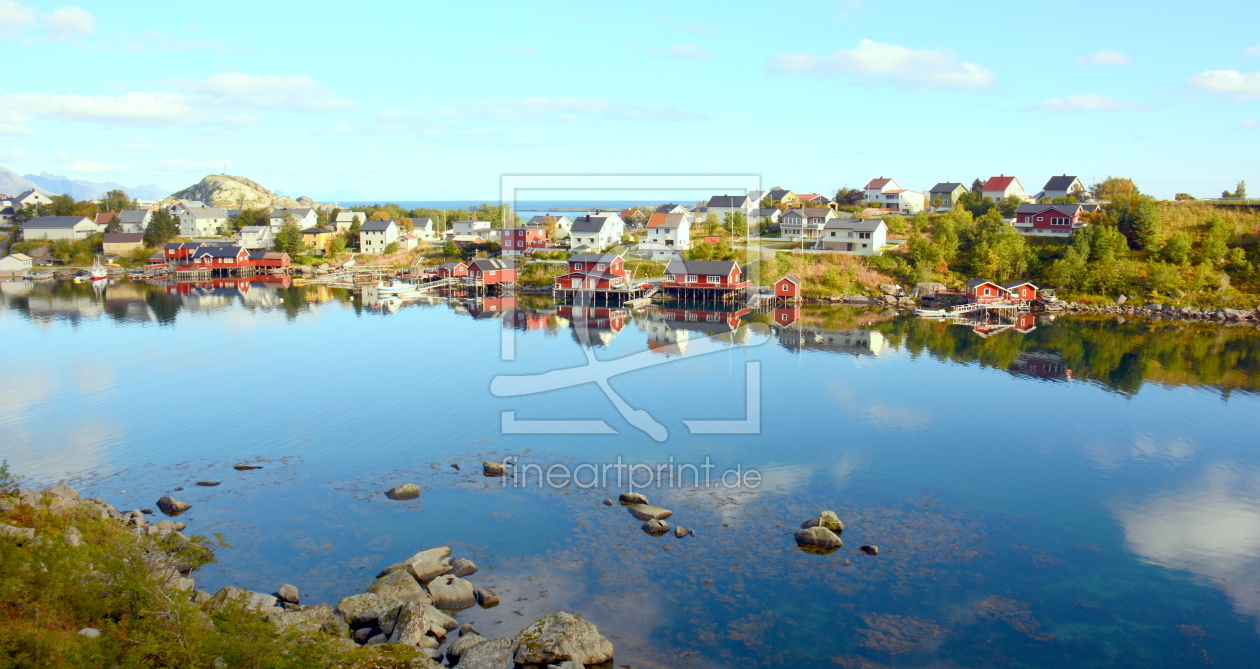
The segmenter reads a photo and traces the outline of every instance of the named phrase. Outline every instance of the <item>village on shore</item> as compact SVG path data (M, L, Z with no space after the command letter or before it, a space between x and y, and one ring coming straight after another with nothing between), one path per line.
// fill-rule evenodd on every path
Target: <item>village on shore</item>
M551 292L557 299L637 306L657 297L760 305L808 301L873 302L919 308L920 316L1000 320L1016 312L1062 310L1055 285L1029 279L1035 255L1099 244L1091 227L1128 233L1111 203L1139 197L1131 181L1113 178L1088 188L1077 176L1053 176L1032 196L1015 176L1001 175L971 183L941 182L924 193L904 188L893 178L880 176L859 189L841 188L833 197L778 188L739 195L717 194L693 205L659 204L577 214L543 213L524 220L503 204L409 216L397 205L342 208L301 198L299 207L231 208L175 197L145 206L125 198L105 198L86 215L54 213L54 199L35 190L0 198L0 225L10 228L10 253L0 258L0 276L35 279L129 279L178 282L278 276L351 286L378 301L446 290ZM1245 231L1233 236L1232 263L1249 267ZM1148 285L1149 302L1171 302L1190 293ZM1067 277L1065 257L1044 264L1042 275ZM1133 295L1121 294L1091 307L1136 306ZM1162 272L1173 252L1158 247L1150 253ZM1254 318L1218 308L1207 313L1225 320ZM947 257L951 244L964 272L960 278ZM59 268L92 257L92 270ZM1205 273L1186 258L1181 273ZM1150 197L1142 196L1124 207L1148 206ZM1163 246L1182 243L1175 233Z

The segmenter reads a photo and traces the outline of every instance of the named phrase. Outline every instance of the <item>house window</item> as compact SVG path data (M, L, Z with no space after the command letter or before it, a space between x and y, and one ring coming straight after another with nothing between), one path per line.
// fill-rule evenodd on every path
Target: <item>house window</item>
M989 296L991 295L991 291L989 288L985 288L984 290L984 294L985 296Z
M697 278L697 275L692 275L688 274L687 276L686 274L686 282L689 283L696 282Z
M871 237L871 233L865 232L860 232L862 233L858 233L858 237L862 239L870 239Z
M722 277L718 276L708 276L707 279L708 283L713 284L722 284Z
M597 266L597 270L602 271L606 270L606 264L600 262Z
M782 287L782 291L785 292L789 292L790 288L791 287L787 284L783 284Z
M574 269L577 270L582 270L583 268L583 263L574 263Z
M1042 222L1044 219L1044 217L1039 216L1035 218L1037 222Z

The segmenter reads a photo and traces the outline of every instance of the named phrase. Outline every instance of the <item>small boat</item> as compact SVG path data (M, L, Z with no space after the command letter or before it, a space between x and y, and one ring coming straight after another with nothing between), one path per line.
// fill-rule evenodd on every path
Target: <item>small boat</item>
M109 276L106 267L101 264L99 256L97 256L90 271L90 277L92 281L100 281L105 279Z
M55 278L54 272L48 271L42 271L40 272L36 272L29 275L30 279L35 281L52 280Z
M950 315L948 311L944 309L915 309L915 315L924 318L945 318Z

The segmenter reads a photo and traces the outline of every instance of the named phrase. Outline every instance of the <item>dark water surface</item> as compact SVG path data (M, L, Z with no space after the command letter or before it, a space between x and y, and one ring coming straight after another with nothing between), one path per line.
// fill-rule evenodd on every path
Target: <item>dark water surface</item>
M0 457L41 484L65 478L124 509L147 507L167 493L195 505L184 517L193 533L220 533L230 545L198 578L205 590L234 585L270 592L287 581L318 603L363 590L381 566L446 542L482 567L470 580L499 590L502 605L459 613L488 635L508 636L543 614L568 608L594 621L616 644L618 664L646 667L1113 667L1255 666L1260 614L1260 340L1255 329L1078 318L981 335L965 328L843 308L760 314L683 305L640 313L600 312L582 327L580 314L533 299L365 305L346 291L254 283L175 288L120 283L105 287L0 283L0 336L7 363L0 391ZM517 486L480 476L480 461L508 456L537 464L704 463L760 473L759 487L658 487L644 492L698 536L650 538L623 509L599 504L620 490ZM663 442L629 423L595 383L503 398L490 392L494 377L587 366L584 340L599 360L655 361L611 378L609 390L668 431ZM791 539L801 520L831 508L845 521L844 547L832 555L804 554ZM691 434L684 421L746 419L747 380L758 374L760 424L754 434ZM504 411L520 420L603 420L611 434L504 434ZM422 486L416 501L390 502L380 491L406 481ZM868 542L880 546L878 558L856 550ZM260 471L236 472L241 461L262 464ZM224 482L213 489L192 486L202 478ZM515 360L502 360L506 332Z

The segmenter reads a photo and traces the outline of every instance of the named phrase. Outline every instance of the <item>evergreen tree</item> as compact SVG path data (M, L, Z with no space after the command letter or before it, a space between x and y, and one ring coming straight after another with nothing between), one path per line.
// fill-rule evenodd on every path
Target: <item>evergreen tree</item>
M144 233L144 244L149 247L158 247L163 245L179 236L179 226L174 217L165 209L160 208L154 212Z
M303 248L301 230L296 221L287 220L280 231L276 233L275 238L274 250L286 253L292 256L299 254ZM285 215L287 219L291 215Z
M1115 196L1104 209L1115 222L1116 226L1128 241L1130 248L1143 250L1153 253L1158 250L1159 234L1159 221L1152 198L1135 193Z
M119 217L117 215L113 215L109 220L104 230L106 234L121 233L123 230Z

